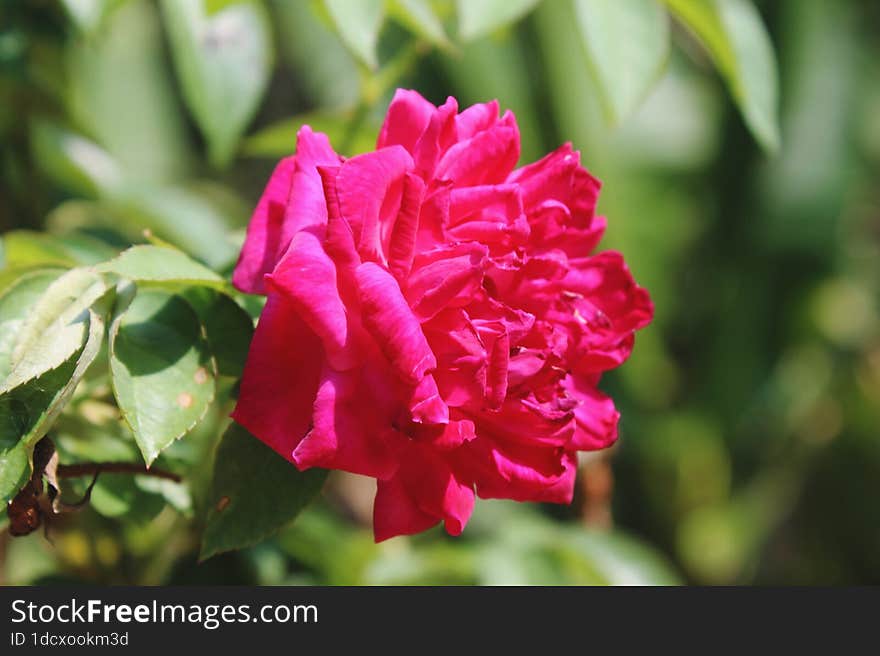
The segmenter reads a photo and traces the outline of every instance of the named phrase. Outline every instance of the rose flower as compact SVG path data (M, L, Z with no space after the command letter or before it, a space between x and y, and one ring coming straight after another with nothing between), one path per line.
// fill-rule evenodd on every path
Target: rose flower
M232 281L239 290L268 296L249 353L233 418L300 469L337 469L377 478L373 525L377 541L422 531L443 520L449 534L460 535L473 510L475 497L571 503L578 452L606 448L617 439L618 414L611 399L596 388L602 373L621 364L633 349L634 331L649 324L654 310L647 292L636 285L619 252L594 252L606 226L605 219L594 214L600 183L579 165L579 154L567 144L534 163L515 170L520 153L519 132L512 112L499 117L497 102L475 105L459 113L455 98L437 108L413 91L399 90L391 103L374 151L347 159L334 152L326 136L303 126L297 137L296 153L278 163L254 212Z

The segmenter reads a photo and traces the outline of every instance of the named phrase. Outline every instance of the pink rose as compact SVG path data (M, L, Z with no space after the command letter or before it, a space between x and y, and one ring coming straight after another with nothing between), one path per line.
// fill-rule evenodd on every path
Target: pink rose
M498 102L475 105L459 113L455 98L436 108L414 91L398 90L391 104L375 151L347 159L334 153L326 136L303 126L298 135L296 154L279 162L253 215L232 281L242 291L268 295L247 360L234 419L302 470L312 467L339 469L377 478L374 524L376 541L422 531L442 520L449 534L459 535L472 513L475 497L568 503L572 500L578 451L604 448L616 441L618 414L611 399L596 388L602 373L621 364L633 349L634 331L649 324L654 309L646 291L635 284L620 254L608 251L592 254L607 224L593 213L600 185L579 163L579 154L566 144L537 162L515 170L520 151L519 132L512 112L498 118Z

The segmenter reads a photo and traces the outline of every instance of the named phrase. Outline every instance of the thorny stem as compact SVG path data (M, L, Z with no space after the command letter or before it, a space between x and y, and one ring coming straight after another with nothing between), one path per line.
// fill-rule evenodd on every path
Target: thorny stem
M181 482L181 477L174 473L159 469L148 469L144 466L137 463L117 462L97 462L95 463L60 464L57 468L57 477L62 478L69 478L96 475L102 473L126 473L156 477L177 482Z

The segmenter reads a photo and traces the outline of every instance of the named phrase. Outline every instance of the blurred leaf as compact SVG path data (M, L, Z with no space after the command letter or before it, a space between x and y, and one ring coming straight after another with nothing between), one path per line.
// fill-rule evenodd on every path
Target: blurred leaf
M95 143L60 126L47 120L38 119L34 121L31 127L31 144L35 160L43 171L58 184L79 194L91 197L111 193L119 188L123 181L123 173L117 161L108 153Z
M144 185L137 188L127 189L125 195L110 203L111 210L116 219L117 228L124 231L133 240L140 238L145 229L152 231L155 235L203 261L212 269L221 269L228 264L235 261L238 252L227 239L227 233L234 218L246 217L248 212L237 199L224 190L221 194L213 194L213 187L155 187Z
M128 249L112 260L95 266L94 271L101 273L112 273L140 283L177 286L184 285L203 285L223 290L228 288L228 284L217 274L180 251L173 248L151 245L137 245Z
M273 62L273 54L268 17L262 3L255 0L231 4L208 17L202 0L163 0L162 8L176 69L187 105L208 142L210 160L216 166L226 166L234 155L237 143L256 111L266 90Z
M62 5L72 20L81 31L87 34L96 31L109 13L120 6L125 0L61 0Z
M664 558L647 546L619 533L605 533L575 529L570 529L565 532L564 548L574 548L580 555L588 560L591 566L604 580L607 585L636 585L640 586L677 585L681 584L681 580Z
M294 153L297 133L302 126L308 125L315 131L325 133L330 141L338 150L345 141L351 128L352 113L333 114L322 112L316 112L280 120L247 137L243 143L242 152L247 155L277 159ZM348 156L374 150L378 129L369 121L364 121L351 139L350 151L344 154Z
M546 155L542 130L545 119L539 115L532 89L532 82L529 64L531 53L521 40L506 35L495 39L481 39L462 45L458 58L445 57L440 60L446 75L458 90L457 97L462 107L469 103L483 103L489 98L502 99L502 111L508 108L515 113L521 136L521 161L532 161Z
M71 234L63 236L54 236L42 232L23 230L13 230L2 235L3 266L18 267L40 265L73 266L77 264L93 264L108 258L114 253L113 249L101 241L82 234Z
M459 29L463 40L472 40L518 20L534 8L540 0L457 0L456 4L458 15Z
M4 290L0 294L0 380L4 379L9 375L11 368L11 356L18 333L26 317L42 294L59 275L57 270L38 269L24 272Z
M237 378L241 376L254 331L254 323L250 315L229 296L206 288L202 287L188 290L184 294L199 316L205 329L207 339L217 366L218 374Z
M398 21L411 31L439 48L449 48L451 44L445 32L441 21L434 11L429 0L389 0L388 9L390 16Z
M124 306L133 292L129 287L112 323L110 334L110 365L113 389L119 408L132 431L146 463L150 465L163 450L194 427L205 414L215 395L214 373L207 346L201 334L201 325L194 311L183 298L160 290L139 290L129 304Z
M305 506L320 492L327 475L326 470L314 469L302 472L237 424L232 424L224 435L216 454L211 497L200 556L201 561L219 553L255 544L263 540L296 517Z
M378 65L376 50L379 35L385 15L385 5L384 0L324 0L324 4L343 41L353 54L369 67L374 70Z
M575 0L575 7L587 54L601 94L606 115L614 125L630 115L644 99L659 77L668 59L669 45L669 28L667 15L656 0Z
M205 10L208 15L212 15L234 4L246 1L248 0L205 0Z
M157 8L148 0L125 0L106 20L100 31L87 38L68 39L64 61L66 65L66 101L70 120L78 126L110 156L126 179L135 179L137 184L177 180L188 171L192 163L191 146L184 115L177 100L173 75L166 63L165 46Z
M693 32L706 48L725 79L752 133L765 149L772 152L778 150L780 142L778 119L778 77L773 47L758 11L750 0L706 0L700 3L689 0L664 0L674 14Z
M106 285L100 277L84 269L73 269L50 284L30 310L18 330L10 358L10 373L0 386L0 394L58 367L83 346L90 334L90 320L88 308L106 292Z
M320 13L327 13L321 4L317 5L305 2L290 2L286 0L272 0L271 4L279 33L279 49L285 59L285 64L292 69L297 77L297 86L308 106L337 109L354 107L359 100L361 79L357 60L345 46L336 32L332 29L331 20L322 20ZM315 57L315 52L321 52L321 57ZM333 80L334 84L327 84L327 80Z
M123 474L103 473L95 485L90 498L90 504L97 512L106 517L118 518L128 522L144 524L152 519L162 511L165 506L165 499L159 494L144 490L139 484L141 480L148 477L136 477L129 474Z

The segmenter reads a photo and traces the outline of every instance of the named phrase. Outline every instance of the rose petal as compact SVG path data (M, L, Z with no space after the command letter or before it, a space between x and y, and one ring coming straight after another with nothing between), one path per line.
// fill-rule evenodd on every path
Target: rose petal
M340 214L350 224L358 252L363 260L385 263L382 248L382 225L391 223L399 213L405 174L413 168L412 158L402 146L393 146L356 156L344 162L338 171L335 188Z
M520 152L519 131L512 113L507 112L501 120L488 129L457 143L449 148L437 164L435 175L439 180L451 180L455 187L459 187L501 183L507 178L518 160Z
M356 278L360 298L363 323L402 380L414 385L418 384L428 371L436 368L436 361L418 322L406 302L395 280L387 271L369 261L357 267Z
M303 126L297 134L296 155L282 160L273 173L249 223L245 242L233 275L233 285L248 293L265 293L264 275L272 271L297 231L326 225L327 216L321 182L316 166L337 165L340 161L325 134L313 132L308 126Z
M385 478L391 476L398 467L399 451L405 444L403 438L395 434L381 404L371 393L370 387L365 386L362 370L340 372L324 366L314 401L312 419L313 427L295 449L293 459L299 468L319 467L342 470L364 475Z
M336 265L324 250L318 238L310 232L300 232L294 238L287 252L272 274L267 276L267 282L271 288L283 294L291 301L307 324L322 340L331 366L338 370L348 369L358 364L361 360L356 330L352 325L337 288Z
M294 305L283 295L270 293L253 337L240 386L239 397L232 417L257 437L287 459L293 461L293 452L310 427L313 401L317 390L324 353L320 340L300 318Z
M436 111L436 107L415 91L398 89L395 93L380 131L377 143L377 149L395 145L403 146L410 154L415 154L415 146Z
M577 400L578 404L574 411L577 427L569 447L579 450L591 451L610 447L617 439L619 414L614 405L613 400L597 389L589 377L578 375L566 376L563 383L569 394Z

